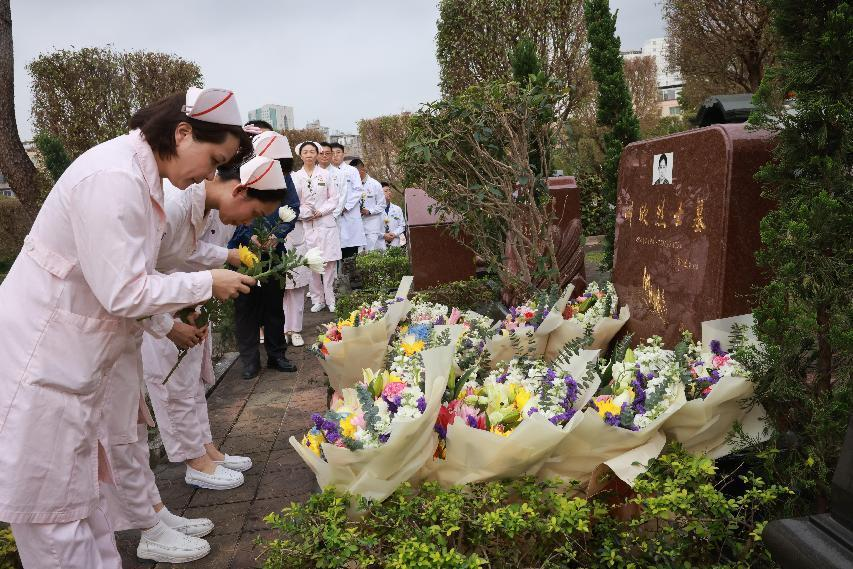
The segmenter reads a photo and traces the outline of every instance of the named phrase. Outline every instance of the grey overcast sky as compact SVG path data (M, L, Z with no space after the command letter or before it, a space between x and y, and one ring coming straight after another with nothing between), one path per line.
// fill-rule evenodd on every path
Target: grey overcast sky
M354 133L358 119L416 110L421 103L439 98L438 69L435 54L437 0L328 0L313 3L290 0L147 0L143 2L123 0L12 0L16 111L21 137L31 139L30 110L31 104L30 79L25 66L40 54L57 49L112 45L119 50L152 50L172 53L199 63L207 85L234 89L243 114L268 102L292 106L298 128L315 118L330 128ZM624 49L640 48L646 39L665 35L658 0L611 0L611 9L619 9L617 28Z

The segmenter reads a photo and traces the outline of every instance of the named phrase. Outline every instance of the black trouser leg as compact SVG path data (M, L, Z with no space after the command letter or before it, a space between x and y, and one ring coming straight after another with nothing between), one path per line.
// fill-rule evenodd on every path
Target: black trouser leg
M357 246L353 247L345 247L341 248L342 256L344 259L355 256L358 252L358 247Z
M241 362L244 367L259 364L259 346L260 342L259 329L261 324L262 300L261 288L253 286L249 294L242 294L234 300L235 304L235 333L237 345L240 355Z
M285 357L286 347L283 330L284 325L283 298L284 291L277 280L271 279L264 282L261 288L262 302L262 320L264 329L265 347L268 359Z

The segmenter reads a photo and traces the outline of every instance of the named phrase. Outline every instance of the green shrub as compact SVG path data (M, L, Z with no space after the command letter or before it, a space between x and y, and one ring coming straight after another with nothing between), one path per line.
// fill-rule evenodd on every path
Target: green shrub
M407 251L400 247L394 247L384 251L373 251L360 254L355 257L356 271L361 279L362 289L377 291L395 291L403 277L412 273Z
M0 569L21 569L22 565L19 557L17 551L15 540L10 529L4 528L0 530Z
M713 486L715 470L712 460L692 456L673 448L652 463L648 472L637 479L633 493L615 483L591 498L577 497L560 489L557 484L528 478L443 489L433 482L416 489L406 483L382 503L370 504L362 500L360 516L348 517L353 498L327 490L264 519L277 533L276 538L264 544L266 569L337 567L366 569L384 567L489 567L493 569L527 567L621 567L628 568L669 567L773 567L761 540L767 508L789 491L752 476L744 476L745 490L740 497L728 498ZM630 520L615 514L633 510Z
M206 303L206 307L209 312L209 319L211 323L211 329L214 334L212 350L214 359L221 357L224 353L231 351L236 351L234 304L232 300L224 301L220 301L214 298Z
M439 285L419 291L413 295L413 300L443 304L463 310L479 310L491 304L497 300L496 285L485 279L479 278L473 278L463 281L456 281Z
M338 318L347 318L351 312L363 304L386 298L389 296L389 292L363 289L359 289L349 293L336 295L336 314Z

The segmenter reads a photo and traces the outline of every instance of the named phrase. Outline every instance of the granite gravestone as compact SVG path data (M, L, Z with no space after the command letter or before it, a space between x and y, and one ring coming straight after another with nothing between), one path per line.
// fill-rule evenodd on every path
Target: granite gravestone
M476 274L475 254L464 245L464 234L459 240L450 233L450 222L440 222L438 213L433 213L430 209L436 202L421 189L409 188L404 191L407 224L406 237L414 280L414 290L420 290L442 283L468 279Z
M751 290L762 281L753 253L760 247L759 223L772 205L761 197L761 186L753 179L757 169L770 159L771 139L767 132L746 130L745 125L717 125L632 144L626 147L620 160L613 281L621 301L631 307L631 317L626 326L639 342L657 333L670 345L678 341L681 330L688 329L697 337L701 334L701 322L751 312Z

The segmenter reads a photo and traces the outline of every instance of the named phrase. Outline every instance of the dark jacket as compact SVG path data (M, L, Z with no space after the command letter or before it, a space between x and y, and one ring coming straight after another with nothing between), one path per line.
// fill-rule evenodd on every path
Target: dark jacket
M284 253L284 239L294 228L299 215L300 203L297 192L289 174L285 174L287 189L280 205L286 205L293 209L296 214L296 218L292 221L287 223L281 224L275 234L278 239L277 252ZM228 244L228 248L236 248L240 245L248 246L254 233L253 224L247 224L238 226ZM278 216L278 211L262 219L267 229L271 229L281 222Z

